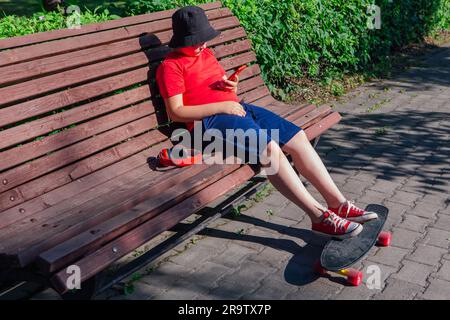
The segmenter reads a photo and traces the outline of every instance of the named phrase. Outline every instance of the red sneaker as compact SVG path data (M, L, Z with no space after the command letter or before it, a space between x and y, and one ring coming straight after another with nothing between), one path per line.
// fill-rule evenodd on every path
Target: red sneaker
M348 220L351 221L362 223L378 218L377 213L363 210L359 208L354 205L353 201L345 200L347 201L343 203L337 208L327 208L339 216Z
M312 230L317 233L334 237L334 238L343 239L353 237L359 234L363 230L363 226L358 223L350 221L340 217L328 209L323 215L323 219L321 222L312 224Z

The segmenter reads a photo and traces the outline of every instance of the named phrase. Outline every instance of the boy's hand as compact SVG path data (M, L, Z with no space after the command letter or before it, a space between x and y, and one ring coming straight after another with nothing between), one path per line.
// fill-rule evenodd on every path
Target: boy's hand
M240 103L234 101L230 101L230 103L228 103L222 108L221 113L229 114L231 115L235 115L243 117L246 115L246 112L243 107Z
M223 90L227 90L232 91L236 93L237 93L237 86L239 81L239 77L237 75L235 79L234 80L236 81L233 81L229 80L227 76L225 74L222 79L223 79Z

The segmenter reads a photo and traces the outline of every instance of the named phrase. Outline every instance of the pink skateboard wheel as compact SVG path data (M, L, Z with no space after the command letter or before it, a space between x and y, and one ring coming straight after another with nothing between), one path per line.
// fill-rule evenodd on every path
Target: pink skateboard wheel
M385 247L390 246L392 238L392 234L389 232L384 231L380 233L377 240L377 244Z
M347 275L347 283L351 284L353 286L358 286L361 284L363 276L361 271L359 271L355 269L349 269Z

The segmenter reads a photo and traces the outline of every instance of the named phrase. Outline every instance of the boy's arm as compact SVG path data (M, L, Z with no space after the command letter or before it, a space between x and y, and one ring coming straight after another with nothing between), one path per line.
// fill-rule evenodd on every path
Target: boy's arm
M201 120L204 118L215 114L222 113L232 114L240 116L245 116L245 112L241 104L237 102L233 101L228 101L205 104L200 105L188 106L183 105L182 93L174 96L164 99L168 116L172 121L179 122L188 122L197 120Z

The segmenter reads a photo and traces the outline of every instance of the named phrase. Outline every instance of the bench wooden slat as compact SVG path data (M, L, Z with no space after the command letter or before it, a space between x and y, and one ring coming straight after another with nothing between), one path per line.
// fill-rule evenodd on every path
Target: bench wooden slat
M32 45L4 51L0 51L0 66L5 66L17 63L38 59L44 57L87 48L99 45L132 38L147 32L152 33L159 31L171 30L172 25L171 18L124 27L84 35L67 38L59 40ZM207 13L211 19L211 24L216 28L220 29L224 28L224 21L215 20L222 17L222 15L226 17L231 15L230 10L221 8L223 9L214 9ZM232 17L230 18L225 18L225 25L230 22L234 21L235 26L237 19Z
M146 163L147 158L151 156L155 148L160 149L172 145L164 136L157 131L152 131L117 147L133 144L130 149L134 150L128 154L122 150L112 153L122 155L125 157L109 166L104 165L105 158L100 157L97 163L95 158L88 158L82 161L50 174L38 180L34 180L15 189L15 193L9 194L9 192L2 194L0 201L1 206L0 221L0 229L17 221L25 219L41 211L64 201L113 179ZM71 180L70 176L74 173L78 178ZM10 201L9 196L16 196L15 201ZM144 144L140 147L136 147L135 142ZM91 174L82 176L81 173L89 173ZM135 150L143 150L136 153ZM153 134L158 132L159 136Z
M0 85L10 84L14 82L23 81L40 76L40 77L54 73L63 70L72 69L81 66L118 57L124 55L138 52L146 47L141 47L140 42L149 37L142 37L139 39L133 39L92 47L86 49L48 57L7 66L0 68L3 76L0 81Z
M158 32L127 40L102 45L58 55L2 67L0 69L2 76L0 80L0 86L9 85L15 82L21 81L22 82L31 78L40 77L98 62L141 52L162 43L168 43L172 34L171 32ZM233 44L219 45L215 51L217 51L216 57L218 58L231 54L251 50L251 44L249 40L242 40ZM229 29L223 31L223 39L234 40L236 36L246 36L241 30Z
M90 99L143 82L147 80L148 76L148 67L135 70L96 81L76 87L67 89L63 91L46 95L40 98L20 103L10 107L0 109L0 126L8 125L23 120L50 112L86 100Z
M155 126L157 124L155 117L145 117L130 124L126 124L104 133L58 151L46 156L12 169L0 175L0 180L5 181L9 183L0 185L0 192L6 191L23 183L69 164L81 158L86 157L95 152L104 149L127 139L131 136L135 136L144 132Z
M112 20L100 23L96 23L84 25L79 29L62 29L49 31L3 39L0 40L0 50L29 45L32 44L80 35L90 33L102 31L130 25L158 20L171 17L172 15L177 9L170 9L172 10L161 11L135 16L120 18L122 19ZM210 10L219 8L222 6L221 1L197 5L205 10Z
M56 73L65 70L72 69L97 62L103 61L142 51L150 46L150 41L145 41L146 37L144 36L138 39L134 39L93 47L79 51L75 51L55 56L51 56L36 60L15 64L0 68L3 76L0 81L0 85L4 86L6 84L10 85L15 82L22 82L33 78L40 77ZM141 47L140 41L147 42L146 46Z
M117 73L129 71L138 67L143 66L149 63L148 59L144 53L138 53L121 58L117 58L96 64L87 66L82 68L65 71L60 73L32 80L6 87L0 88L0 106L5 105L28 98L32 98L38 95L64 88L71 85L75 85L91 81Z
M341 116L338 112L332 112L324 118L322 120L320 123L316 123L307 131L306 132L309 139L312 139L321 134L327 130L340 121L342 117Z
M69 253L50 264L47 263L47 259L52 259L52 255L43 254L42 264L42 270L51 270L52 272L64 265L67 260L74 260L80 257L80 254L89 252L101 245L146 221L152 218L163 211L160 205L152 200L161 199L163 204L167 193L181 194L186 187L186 182L193 182L192 189L195 192L204 188L237 169L239 165L231 165L226 168L217 168L217 165L208 166L208 170L204 170L197 175L186 180L181 184L177 185L151 200L152 199L145 200L146 212L140 211L135 208L140 206L142 202L132 209L126 211L109 219L105 222L99 219L97 220L102 222L97 224L91 223L93 226L91 230L87 228L83 227L84 232L76 234L74 237L65 239L72 239L68 243L59 241L60 245L51 249L51 253L58 255L69 250L75 244L78 249ZM61 234L55 235L60 238ZM198 183L203 180L205 183Z
M220 59L227 56L252 50L252 45L250 40L247 39L243 40L237 41L231 44L224 44L216 46L211 48L214 53L215 57L218 59Z
M172 228L179 220L188 216L193 212L197 211L216 198L223 195L228 191L241 184L254 174L253 170L245 165L242 170L237 170L227 176L219 182L208 187L199 192L194 196L186 199L170 209L163 215L159 215L155 218L142 225L126 235L96 251L95 256L89 255L92 260L86 259L79 260L83 269L86 268L86 272L82 276L82 281L91 277L97 271L102 270L108 266L108 262L112 260L114 261L128 253L131 247L135 248L136 242L146 243L146 239L150 239L163 231ZM64 280L64 276L61 271L52 279L54 284L60 292L64 291L66 286L61 284ZM133 209L145 212L147 203L143 202L138 206ZM111 249L116 247L116 251Z
M144 52L139 52L125 57L121 57L94 64L79 68L32 80L6 87L0 88L0 106L5 105L28 98L32 98L38 95L62 89L68 86L80 84L112 75L116 73L130 71L134 69L162 59L164 52L156 52L155 56L148 57ZM249 63L256 60L255 54L251 52L247 52L230 58L227 58L220 61L226 70L233 68L243 63Z
M182 173L186 170L177 171L173 170L168 174L164 172L151 170L144 161L132 169L106 179L101 183L97 183L91 179L85 183L69 184L73 196L62 200L54 199L55 195L43 198L44 203L48 200L52 202L47 203L47 207L34 213L26 218L10 224L2 230L0 237L2 240L0 246L4 249L12 250L13 248L21 246L21 242L15 241L19 238L11 239L10 236L14 234L18 234L22 241L29 241L26 243L33 243L35 234L26 234L21 232L33 230L39 232L37 238L41 237L41 232L53 233L61 231L65 227L70 226L69 221L65 218L72 218L73 223L73 215L88 215L90 210L99 210L103 208L114 208L115 201L121 200L124 204L140 188L149 189L149 183L154 179L155 184L178 173ZM149 153L155 156L162 146L170 146L170 142L163 142L163 143L150 149ZM187 177L204 170L203 167L197 167L193 170L185 173ZM77 192L72 188L79 185L85 192ZM9 216L5 218L14 219L14 216ZM50 226L42 227L43 223ZM55 228L59 228L56 230L51 230Z
M257 88L247 92L243 95L243 99L245 103L246 102L251 103L251 102L261 98L270 94L270 93L269 89L265 86L261 86Z
M23 202L30 199L43 194L53 189L48 187L50 180L52 185L63 185L72 182L71 177L64 172L60 171L57 171L45 176L40 180L34 180L28 183L16 188L12 189L0 194L0 209L2 215L5 214L6 210L15 206L19 205ZM18 206L14 213L18 218L20 215L25 210Z
M280 110L285 110L282 112L277 112L278 114L283 116L291 121L299 121L302 119L308 119L310 114L314 112L317 109L315 105L309 104L304 104L297 107L296 109L297 106L292 105L287 108L282 108L278 109L276 106L271 109L275 111Z
M155 116L147 117L122 126L120 122L127 122L133 120L133 118L127 118L128 113L135 118L140 118L153 112L153 108L147 103L142 103L137 106L120 111L119 114L111 114L86 123L49 137L41 141L37 141L20 147L3 152L5 156L0 163L0 168L11 166L34 157L60 148L67 145L71 146L58 151L53 154L33 161L20 166L4 173L0 174L0 180L8 180L7 184L0 185L0 192L3 192L41 175L70 163L81 157L85 157L103 147L122 141L127 138L141 133L146 130L153 128L157 123ZM263 82L256 78L252 78L247 86L243 81L243 88L251 88ZM74 145L72 144L97 133L101 133L99 135L86 141L82 141ZM114 129L102 133L106 128L113 127ZM23 149L22 152L17 152L16 149ZM117 124L118 128L114 128Z
M36 141L2 152L2 156L0 159L0 171L7 169L16 165L65 147L95 135L103 133L136 120L148 116L149 124L157 124L154 108L150 101L146 101L114 113L103 116L68 129L40 140ZM150 130L152 127L147 126Z
M64 91L51 94L7 108L0 109L0 127L29 118L43 114L73 104L77 103L86 99L91 99L101 95L109 93L147 80L148 76L148 68L144 67L139 69L122 74L99 80L87 84L72 88L67 89ZM226 42L245 35L242 26L225 32L215 39L209 44L214 45L212 42L219 43Z
M15 145L50 132L96 117L109 113L125 106L137 103L150 97L150 90L149 86L142 86L138 88L130 90L89 103L83 105L63 112L25 123L21 125L0 131L0 149ZM0 171L4 169L0 165ZM6 154L3 152L2 157Z
M240 82L242 81L240 79L239 83L238 94L243 94L252 90L256 88L258 88L262 86L265 86L264 81L260 75L255 77L254 77L249 80Z
M129 39L143 33L148 31L153 32L153 30L161 30L170 28L170 21L166 20L161 28L161 23L158 21L145 24L138 27L134 27L136 33L130 35L127 28L113 29L113 30L101 32L97 34L91 34L80 37L73 37L55 41L56 42L48 42L21 48L14 49L0 52L0 66L5 66L12 65L15 63L25 62L47 57L57 54L61 54L88 48L96 45L105 44L116 41Z
M302 125L306 125L310 126L316 122L320 121L323 117L327 115L331 110L329 106L325 106L315 107L314 105L310 105L313 109L307 113L304 114L301 119L296 118L296 123L300 123Z
M78 179L114 163L131 156L157 143L167 140L167 136L156 130L145 133L129 141L120 144L110 149L105 150L61 169L21 185L16 188L0 194L0 209L5 210L15 206L15 214L19 216L23 216L22 211L25 209L20 204L25 201L38 197L73 181L75 176ZM116 171L112 171L109 175L114 175Z
M255 105L259 105L272 104L275 100L272 95L268 94L270 95L263 96L263 97L258 99L253 102Z
M76 211L76 215L72 215L65 218L58 227L41 231L40 236L41 242L34 238L31 243L27 242L25 238L19 242L18 252L15 256L18 260L19 265L23 266L27 265L36 259L39 253L54 246L59 243L83 231L111 218L124 211L130 209L144 201L148 204L153 203L151 215L155 215L165 210L193 194L207 185L214 182L236 169L239 165L233 165L223 168L218 165L199 165L189 170L179 170L178 175L175 171L171 180L166 171L164 178L150 186L146 185L139 190L131 197L126 197L124 201L111 204L104 209L100 206L94 207L90 206L90 210L82 213ZM93 201L101 204L105 199L93 199ZM49 234L53 234L50 238Z
M311 127L317 123L324 121L323 119L327 117L331 112L332 114L332 110L329 106L325 105L321 105L323 106L318 107L309 114L307 116L305 119L306 123L307 122L309 127ZM321 116L319 117L313 116L315 115L313 114L318 114Z
M0 149L15 145L39 136L70 125L76 123L90 119L132 104L151 97L149 85L145 85L138 88L98 100L70 110L33 121L8 129L0 131ZM252 88L252 82L249 83L244 80L261 72L257 65L253 65L242 73L241 78L241 83L239 89L239 93L247 91L247 88ZM2 156L5 160L0 159L0 171L4 170L7 166L3 166L2 162L8 163L10 167L16 165L10 160L6 160L7 153L3 151ZM24 155L20 154L24 162L30 158L25 159Z
M167 140L167 136L156 130L151 131L151 132L135 137L126 143L120 144L114 147L100 152L83 160L77 162L69 174L73 181L86 176L96 171L120 161L157 143L160 143Z
M252 62L256 61L256 56L254 52L249 51L241 54L239 54L230 58L225 58L220 60L220 63L225 70L228 70L236 68L244 64L248 64Z

